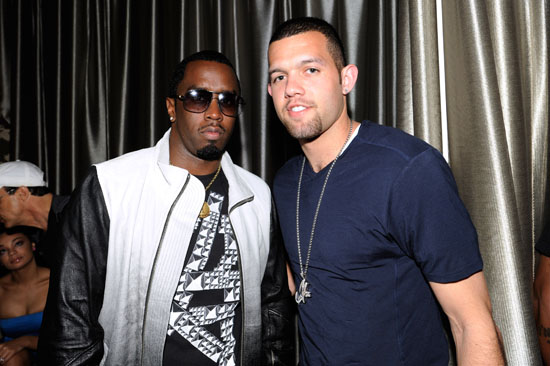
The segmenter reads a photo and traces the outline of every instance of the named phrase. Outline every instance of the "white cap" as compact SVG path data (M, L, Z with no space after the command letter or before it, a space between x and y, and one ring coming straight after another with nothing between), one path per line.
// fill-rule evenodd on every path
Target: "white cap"
M7 162L0 164L0 188L5 186L8 187L16 187L25 186L30 187L47 186L47 185L43 178L44 174L40 168L29 162L16 160L18 161Z

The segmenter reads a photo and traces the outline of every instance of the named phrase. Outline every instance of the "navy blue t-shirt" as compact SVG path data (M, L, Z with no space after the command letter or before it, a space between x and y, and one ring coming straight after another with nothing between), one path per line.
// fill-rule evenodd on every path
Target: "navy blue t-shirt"
M448 349L437 302L427 281L443 283L461 280L482 269L475 228L460 198L450 169L438 151L424 142L401 131L369 122L363 122L357 135L336 163L327 184L317 223L307 277L312 297L299 306L299 328L301 339L300 364L308 365L448 365ZM274 194L286 247L297 286L301 282L296 241L296 199L298 179L303 156L291 159L278 173L274 183ZM300 225L302 257L305 263L314 213L328 167L316 174L306 161L302 183L300 207Z

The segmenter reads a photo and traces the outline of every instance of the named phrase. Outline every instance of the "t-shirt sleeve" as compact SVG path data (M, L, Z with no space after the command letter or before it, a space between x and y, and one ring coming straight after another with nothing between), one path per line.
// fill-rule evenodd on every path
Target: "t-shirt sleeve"
M434 149L428 149L412 159L393 182L388 210L388 227L390 234L405 253L415 261L429 281L443 283L459 281L481 270L483 265L479 250L476 230L464 205L459 196L455 181L449 167L439 152Z
M540 253L546 256L550 257L550 221L548 220L547 220L543 229L543 231L536 244L536 250Z

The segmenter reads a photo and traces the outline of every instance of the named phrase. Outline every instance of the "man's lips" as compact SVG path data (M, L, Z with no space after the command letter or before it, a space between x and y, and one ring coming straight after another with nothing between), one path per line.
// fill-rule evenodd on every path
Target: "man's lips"
M296 117L300 115L305 111L312 107L309 103L298 103L295 102L287 104L286 109L286 110L290 116L294 116Z
M289 107L290 111L295 112L300 112L306 109L307 108L302 105L299 105L295 106L291 108L290 109Z
M200 131L200 133L207 137L209 139L216 139L218 138L225 133L225 129L222 127L210 126L209 126L202 128Z

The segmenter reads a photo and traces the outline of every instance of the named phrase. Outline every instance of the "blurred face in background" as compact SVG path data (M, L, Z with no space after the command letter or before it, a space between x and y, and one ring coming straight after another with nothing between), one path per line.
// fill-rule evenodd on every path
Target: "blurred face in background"
M23 268L34 261L34 253L35 245L24 233L13 233L15 234L2 233L0 236L0 264L10 271L17 270Z

